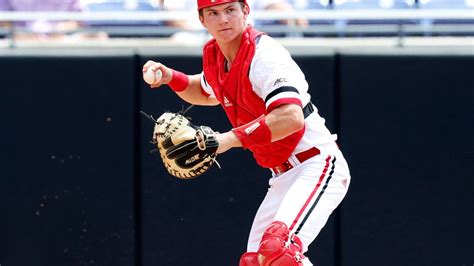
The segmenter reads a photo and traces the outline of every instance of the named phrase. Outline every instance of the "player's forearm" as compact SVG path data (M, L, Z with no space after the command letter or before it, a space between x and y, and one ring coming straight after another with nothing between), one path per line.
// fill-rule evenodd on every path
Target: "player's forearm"
M280 140L300 130L304 127L304 116L302 110L300 106L295 104L285 104L287 105L282 105L275 109L265 116L265 122L270 129L271 133L271 140L272 142Z
M202 94L200 80L200 75L198 74L196 75L188 75L189 83L185 90L176 93L180 98L189 103L196 105L215 105L219 104L219 102L208 97Z
M268 114L240 127L232 129L231 131L217 135L217 139L219 143L219 147L216 153L222 153L234 147L250 147L254 145L259 145L268 144L282 139L300 130L304 127L304 116L300 106L295 104L286 104L288 105L283 105L273 110Z
M217 153L219 154L224 152L232 148L238 147L242 147L241 143L233 131L229 131L224 133L219 134L218 133L216 137L219 143L219 148L218 146Z

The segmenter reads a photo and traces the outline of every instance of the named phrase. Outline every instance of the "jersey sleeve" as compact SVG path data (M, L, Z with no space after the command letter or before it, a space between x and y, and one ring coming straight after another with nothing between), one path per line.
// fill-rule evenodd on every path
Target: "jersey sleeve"
M266 107L267 113L279 106L285 104L297 104L302 106L309 101L307 93L308 87L304 74L291 57L288 51L276 41L269 37L264 35L260 39L257 45L255 54L251 66L249 76L254 92L264 100Z
M215 99L216 99L216 97L212 88L207 82L203 71L201 74L201 90L202 94L210 98Z

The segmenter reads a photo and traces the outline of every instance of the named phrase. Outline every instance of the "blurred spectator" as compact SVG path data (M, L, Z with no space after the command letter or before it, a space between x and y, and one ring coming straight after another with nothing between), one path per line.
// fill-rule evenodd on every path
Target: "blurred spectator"
M81 8L83 12L126 12L147 11L152 12L157 11L161 9L161 4L153 0L81 0ZM160 22L153 21L117 20L112 21L100 21L88 22L88 25L151 25L155 26L160 25Z
M405 8L413 6L415 4L415 0L334 0L333 5L335 9L376 9L380 8L385 9L390 9Z
M186 19L181 19L171 20L165 21L167 26L175 27L186 30L193 30L202 29L202 27L198 17L197 4L197 0L159 0L162 2L162 6L163 10L168 11L184 11L189 13Z
M250 16L251 18L252 14L252 10L258 11L262 10L267 11L283 11L291 12L295 10L295 6L293 4L297 1L291 0L249 0L248 2L251 9ZM288 19L284 20L255 20L255 28L262 28L262 30L265 30L265 26L274 26L276 25L305 27L308 25L308 21L305 19ZM301 36L301 34L294 32L281 33L275 32L269 32L269 34L275 37L292 36Z
M183 18L176 19L172 20L167 20L164 24L168 27L172 27L176 33L172 34L171 39L177 42L184 44L190 44L203 43L207 41L210 37L207 33L203 28L199 19L197 8L197 0L154 0L158 1L163 10L168 11L178 11L187 13L187 15Z
M431 9L431 8L435 9L439 9L440 8L444 9L449 8L447 9L458 8L466 8L468 5L469 0L419 0L417 5L421 8Z
M474 0L468 0L464 1L466 2L466 7L469 8L474 8Z
M386 19L382 17L379 19L371 19L367 20L361 19L350 20L344 19L339 19L335 21L335 29L339 32L339 36L345 36L349 35L360 36L392 36L400 34L399 30L399 26L402 22L402 20L396 19ZM363 12L362 10L366 10L365 12L372 12L373 9L385 10L392 9L409 9L415 7L415 0L340 0L333 0L333 8L336 10L353 10ZM374 26L371 32L361 32L356 28L361 25L369 26L370 25ZM403 24L415 24L417 20L403 20ZM357 26L352 28L356 31L350 31L350 26Z
M462 24L467 24L470 28L473 23L474 25L474 20L470 19L460 20L441 19L425 18L420 21L420 25L424 32L424 36L440 35L444 35L448 36L453 35L471 35L473 31L468 30L464 32L458 27ZM434 9L432 10L441 9L447 10L450 9L466 9L474 7L474 0L418 0L418 8L426 10ZM451 25L455 26L457 30L452 32L441 29L440 31L435 28L440 25L448 26Z
M144 20L121 20L118 18L117 20L89 21L84 22L84 25L88 27L88 29L97 32L102 32L111 37L143 37L156 36L155 32L138 31L139 27L143 28L147 27L154 28L163 25L162 21ZM162 9L162 0L159 1L155 0L80 0L83 13L106 12L155 12Z
M73 21L57 21L35 20L33 21L16 22L10 25L14 26L16 30L13 37L17 39L43 39L48 38L59 39L72 32L80 28L79 22ZM80 12L80 5L79 0L0 0L0 11L38 11L42 12L51 11L63 11Z
M414 8L416 3L416 0L379 0L379 6L380 8L389 9L399 9Z
M330 7L330 0L289 0L293 7L298 10L317 9L326 9Z
M331 9L331 5L330 0L289 0L295 9L299 11L310 10L326 10ZM325 33L322 27L318 27L321 26L326 27L326 29L333 26L334 23L333 20L314 19L310 19L307 21L307 25L312 27L312 30L307 32L302 36L309 37L317 37L324 36ZM317 25L317 28L313 27Z
M189 12L189 15L184 19L180 19L167 21L166 25L190 30L202 29L198 16L197 7L197 0L154 0L162 3L163 10L170 11L182 11ZM292 6L285 0L246 0L251 10L247 23L253 24L252 13L253 10L293 10Z
M173 35L172 38L179 41L184 41L185 43L202 42L206 41L209 37L207 33L203 29L198 17L197 6L197 0L154 0L156 1L160 1L164 10L169 11L181 11L188 12L188 15L183 19L170 20L166 22L166 26L177 28L179 32ZM254 20L252 17L252 12L260 10L293 11L294 7L287 0L246 0L250 8L250 14L246 23L253 24L259 29L259 26L278 25L295 25L302 26L307 25L306 20ZM283 36L283 33L278 34L276 33L271 35ZM265 30L265 27L261 27L262 30Z

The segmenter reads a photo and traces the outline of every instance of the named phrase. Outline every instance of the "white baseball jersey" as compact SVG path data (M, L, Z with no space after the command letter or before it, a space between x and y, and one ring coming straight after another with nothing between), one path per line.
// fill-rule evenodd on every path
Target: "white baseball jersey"
M305 119L305 133L288 160L294 168L280 174L273 174L269 181L269 189L255 217L249 237L247 248L247 252L257 252L264 230L274 221L282 221L289 227L290 233L298 236L303 244L303 252L307 250L325 224L330 215L343 199L347 191L350 181L350 173L345 159L335 142L336 136L331 134L325 125L325 121L318 113L315 106L315 111ZM255 54L250 67L249 78L253 90L265 103L268 111L270 104L282 98L292 98L299 99L303 106L309 103L311 97L308 91L308 84L302 71L294 61L287 50L271 37L264 35L257 42ZM295 155L314 147L318 148L321 153L303 162L299 161ZM202 74L201 85L204 91L212 98L216 98L212 89L205 80L204 74ZM298 92L285 90L278 93L271 93L282 87L295 87ZM305 266L312 265L308 258L303 261Z
M275 101L281 98L296 98L300 100L303 106L309 103L311 97L308 91L308 84L303 73L299 67L294 61L289 53L282 45L272 38L264 34L258 42L256 48L256 52L252 61L250 69L249 78L255 93L264 101L270 93L279 88L285 86L295 87L299 93L293 92L285 92L277 94L266 102L267 107ZM331 134L325 125L325 120L319 115L316 106L314 111L305 121L305 134L295 149L294 153L298 153L312 147L316 147L322 151L333 146L328 144L333 143L338 137ZM209 97L216 98L212 89L202 76L201 81L201 85L206 93L210 95Z

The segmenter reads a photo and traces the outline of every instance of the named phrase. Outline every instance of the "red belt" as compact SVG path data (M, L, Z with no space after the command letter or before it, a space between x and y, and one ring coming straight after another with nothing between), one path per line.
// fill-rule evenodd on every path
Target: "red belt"
M299 153L295 155L299 162L301 163L319 154L320 154L320 150L314 147L311 148L305 151ZM285 172L293 168L293 165L287 159L287 161L280 165L272 168L270 169L276 174L280 174Z

